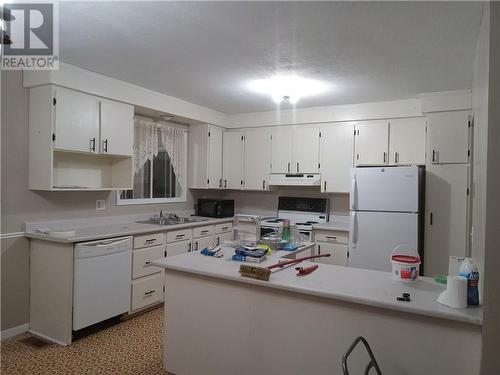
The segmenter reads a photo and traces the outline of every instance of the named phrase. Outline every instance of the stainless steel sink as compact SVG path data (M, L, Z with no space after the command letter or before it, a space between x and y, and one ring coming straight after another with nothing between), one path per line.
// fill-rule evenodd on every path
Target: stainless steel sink
M137 223L146 224L162 225L163 226L183 224L187 223L191 223L200 222L208 220L209 219L201 218L196 218L176 217L153 217L149 219L144 221L137 221Z

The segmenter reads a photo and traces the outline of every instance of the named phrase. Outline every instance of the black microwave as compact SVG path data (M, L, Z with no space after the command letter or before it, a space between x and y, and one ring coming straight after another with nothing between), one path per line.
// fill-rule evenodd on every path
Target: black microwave
M234 216L234 200L208 199L198 199L197 208L197 216L207 217L220 218L230 217Z

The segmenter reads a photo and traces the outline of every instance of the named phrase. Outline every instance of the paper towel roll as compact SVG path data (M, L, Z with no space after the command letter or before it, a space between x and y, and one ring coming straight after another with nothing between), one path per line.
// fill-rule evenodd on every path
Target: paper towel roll
M447 281L447 289L439 295L437 300L438 302L453 308L467 308L467 278L460 276L448 276Z

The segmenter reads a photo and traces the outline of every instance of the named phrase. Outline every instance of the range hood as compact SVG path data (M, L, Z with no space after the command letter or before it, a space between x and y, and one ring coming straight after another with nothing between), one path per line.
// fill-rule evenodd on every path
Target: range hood
M269 185L288 186L320 186L321 182L321 174L270 174Z

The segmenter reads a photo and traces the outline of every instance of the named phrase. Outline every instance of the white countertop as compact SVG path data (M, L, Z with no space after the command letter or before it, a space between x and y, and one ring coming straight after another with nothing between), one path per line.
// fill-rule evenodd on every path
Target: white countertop
M431 278L421 277L416 283L403 283L392 280L391 273L323 264L315 271L307 276L297 277L294 267L290 267L271 274L270 282L239 276L239 266L243 263L230 260L230 256L235 252L233 248L224 248L225 258L216 258L202 255L198 253L189 253L157 260L151 264L170 270L185 272L249 284L257 285L299 293L404 312L428 316L478 325L482 325L482 307L472 307L464 309L455 309L439 304L436 300L439 294L444 290L445 286L434 282ZM275 253L267 260L259 265L266 266L276 263L278 259L291 254L285 251L280 251ZM395 299L405 291L411 294L411 302L400 302ZM309 262L302 262L302 266L314 264Z
M318 224L314 224L313 226L313 230L324 230L341 231L348 232L350 231L349 224L350 223L335 221L331 221L329 222Z
M218 224L221 223L232 222L233 218L224 218L220 219L206 218L206 220L196 222L172 225L165 225L147 224L132 222L126 223L108 224L96 226L84 226L66 227L65 230L75 230L75 235L68 238L61 238L48 235L49 234L38 233L34 231L26 231L25 236L29 238L66 243L72 243L124 236L150 233L176 230L193 227Z

